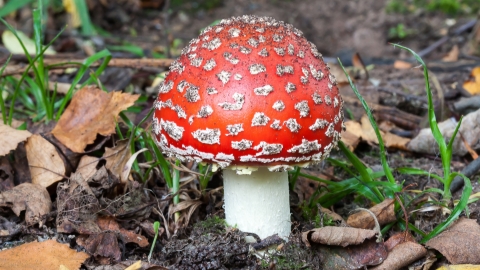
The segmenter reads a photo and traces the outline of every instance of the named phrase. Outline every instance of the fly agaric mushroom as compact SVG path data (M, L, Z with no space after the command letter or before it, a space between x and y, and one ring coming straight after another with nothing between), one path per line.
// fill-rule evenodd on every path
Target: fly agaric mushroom
M165 153L183 161L190 160L207 163L223 168L225 211L227 223L243 231L255 233L262 238L275 234L286 239L290 233L290 220L288 178L287 171L297 165L304 166L322 161L337 144L343 125L342 101L335 80L314 44L307 41L301 31L288 24L268 17L243 16L223 20L218 24L204 29L198 38L193 39L174 62L159 89L159 95L154 104L153 130L157 143Z

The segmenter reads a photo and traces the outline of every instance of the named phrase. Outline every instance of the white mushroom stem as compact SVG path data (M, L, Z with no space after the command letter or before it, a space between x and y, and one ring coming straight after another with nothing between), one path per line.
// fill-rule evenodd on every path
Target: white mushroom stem
M240 231L256 233L262 239L275 234L287 240L291 230L289 197L288 172L271 172L265 167L261 167L256 171L252 171L251 174L237 174L237 171L229 168L223 170L224 188L224 201L226 221L230 226L236 226Z

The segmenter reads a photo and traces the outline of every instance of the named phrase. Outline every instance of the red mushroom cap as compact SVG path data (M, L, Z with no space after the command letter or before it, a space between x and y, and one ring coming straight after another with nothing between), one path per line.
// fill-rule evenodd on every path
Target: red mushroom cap
M243 16L224 20L217 25L207 28L183 50L181 56L170 66L170 71L160 86L153 119L153 129L157 142L166 153L183 159L217 163L222 167L233 165L289 167L293 165L320 161L327 156L339 139L343 123L342 101L335 80L314 44L307 41L301 32L289 24L266 17Z

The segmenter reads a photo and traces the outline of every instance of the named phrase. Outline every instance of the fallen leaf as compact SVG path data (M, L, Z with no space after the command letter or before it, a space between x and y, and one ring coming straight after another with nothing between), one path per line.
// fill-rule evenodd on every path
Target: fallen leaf
M66 11L68 12L69 16L69 25L70 25L74 28L80 27L82 23L79 13L76 7L77 7L74 0L63 0L63 5Z
M302 233L302 240L305 245L309 248L311 242L320 244L341 246L345 247L351 245L357 245L363 243L366 239L370 239L376 236L377 232L373 230L357 229L359 228L342 227L326 226L324 227L315 229Z
M28 140L25 147L31 175L32 179L32 183L41 185L47 187L63 179L66 171L65 166L55 147L51 143L46 140L39 134L33 134Z
M9 51L12 54L20 54L24 55L25 52L20 44L19 39L21 40L29 54L34 55L36 52L35 42L27 36L22 32L17 30L16 31L18 38L9 30L5 30L2 35L2 41L4 45ZM44 53L46 55L52 55L56 53L50 46Z
M480 264L480 245L480 226L475 219L471 219L462 218L446 230L427 242L426 246L437 250L446 257L448 261L454 264Z
M411 63L399 60L396 60L393 65L395 69L409 69L413 67L413 65Z
M458 59L460 51L458 47L459 46L455 44L452 48L448 53L447 55L442 58L442 61L447 62L453 62L458 61Z
M132 231L127 230L123 228L120 228L120 226L113 217L99 217L97 221L97 223L100 228L105 231L110 231L117 232L121 234L121 238L124 243L135 243L141 247L145 247L149 245L148 240L143 236L139 234L137 234Z
M126 270L138 270L142 268L142 262L140 261L138 261L136 262L125 269Z
M368 269L375 270L391 270L400 269L407 266L416 261L422 258L427 255L427 250L421 245L417 243L408 241L395 246L389 253L385 261L381 264L375 267L370 268Z
M24 141L32 135L29 131L23 130L18 130L11 127L7 125L3 124L3 121L0 121L0 156L8 155L10 151L16 149L17 145L21 142Z
M475 95L480 94L480 66L472 69L471 74L471 79L463 83L463 88L469 92L470 94Z
M77 168L76 173L80 173L84 179L88 179L94 175L97 171L96 167L100 159L98 157L94 157L85 155L80 159L80 161Z
M458 265L445 265L438 268L437 270L480 270L480 265L464 264L460 264Z
M94 222L96 219L100 206L98 200L93 192L80 173L74 173L68 180L58 184L56 192L57 196L56 200L57 210L56 226L59 233L66 233L79 232L81 233L85 231L94 232L100 232L100 230Z
M369 143L374 144L378 144L378 140L376 136L375 132L367 116L363 115L359 123L355 121L349 121L345 122L346 129L341 136L346 135L346 139L341 138L352 151L354 148L359 143L360 139ZM384 144L387 148L394 148L404 150L408 149L406 145L410 142L410 139L399 136L389 132L385 132L380 129L380 133L382 137Z
M382 242L378 243L377 244L376 239L370 239L361 244L345 247L321 245L315 245L315 251L322 255L322 264L320 265L320 269L366 269L367 266L372 266L380 264L386 259L388 254Z
M380 225L383 225L395 221L396 219L394 208L394 199L385 199L384 201L370 208L369 210L374 213ZM374 219L370 213L366 211L359 211L349 216L347 220L347 224L352 227L366 229L372 229L375 227L375 223Z
M77 244L85 248L88 254L92 255L101 265L110 264L114 262L119 262L121 259L121 252L118 243L117 237L114 232L106 232L102 233L88 235L82 235L78 236L76 240Z
M452 150L453 155L463 156L469 153L465 145L466 142L473 150L480 150L480 108L477 111L470 113L464 117L458 132L462 135L464 141L457 135L453 143ZM435 155L438 154L438 147L433 136L430 127L420 130L417 136L410 141L407 145L408 150L415 152ZM453 119L448 119L438 124L439 129L443 136L449 140L452 136L458 122Z
M61 244L54 240L47 240L43 242L33 242L21 245L11 249L0 252L0 269L30 270L31 269L59 269L62 264L70 270L79 269L81 265L89 256L89 255L83 252L78 252L69 248L68 244Z
M411 241L411 242L415 242L415 240L413 236L407 231L405 232L400 232L395 234L388 239L385 243L385 245L388 251L394 250L393 249L394 247L404 242Z
M94 142L98 134L106 136L114 133L117 118L119 113L124 110L133 105L139 96L118 92L111 92L107 93L96 87L90 86L81 89L74 95L69 105L52 131L53 135L66 146L73 151L79 153L84 151L86 146Z
M25 210L25 220L28 225L32 225L38 222L43 223L46 219L45 215L51 212L52 204L50 196L45 187L35 184L25 183L17 186L10 190L0 193L0 207L7 207L11 208L15 215L20 216L21 212Z

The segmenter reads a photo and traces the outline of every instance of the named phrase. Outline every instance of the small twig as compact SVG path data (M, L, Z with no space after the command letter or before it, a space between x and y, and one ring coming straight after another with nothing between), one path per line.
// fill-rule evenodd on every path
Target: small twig
M423 58L424 57L442 45L446 42L452 37L456 36L472 28L473 28L476 23L477 19L474 19L460 26L453 31L452 34L445 36L438 40L434 43L419 52L418 53L419 56ZM413 56L410 60L414 60Z
M461 172L461 173L467 177L471 177L472 176L480 171L480 158L478 158L474 160L464 168ZM464 184L464 179L460 176L456 176L452 182L450 187L450 191L453 193L457 191L461 188L462 188Z
M130 68L140 69L153 68L168 67L173 61L173 59L132 59L112 58L107 66L111 67ZM44 59L45 66L49 66L49 70L56 69L64 69L74 67L79 67L79 64L85 60L83 59ZM20 74L24 73L28 66L13 65L15 66L7 66L3 74L1 75L2 77L7 76ZM96 62L89 67L98 67L102 62ZM34 72L31 69L30 72Z

